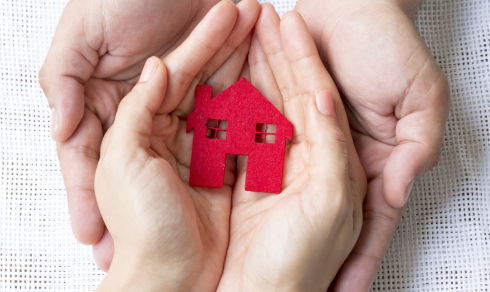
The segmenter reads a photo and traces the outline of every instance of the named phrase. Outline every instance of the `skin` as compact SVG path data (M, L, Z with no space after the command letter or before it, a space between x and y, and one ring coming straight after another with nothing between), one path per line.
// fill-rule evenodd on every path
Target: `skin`
M238 157L237 179L233 193L230 232L230 243L227 253L224 272L217 291L326 291L329 285L356 242L362 225L362 203L366 190L366 179L351 138L347 118L339 94L333 81L323 65L304 21L297 12L289 12L280 19L271 4L264 4L256 26L249 56L249 70L251 81L294 125L293 139L286 148L281 194L258 193L245 191L246 157Z
M336 1L300 0L295 8L305 19L323 60L336 83L344 100L355 145L369 182L364 207L364 223L359 240L336 278L336 284L330 288L334 291L368 291L404 210L413 182L438 162L449 108L449 86L445 76L418 33L412 20L420 1L404 0L380 0L366 1L358 0Z
M95 171L100 154L100 147L103 135L112 124L120 101L133 87L137 81L142 68L147 58L153 55L163 58L171 52L188 37L191 31L218 0L191 0L171 1L149 0L136 1L88 0L72 0L67 5L60 20L48 54L39 74L39 81L53 110L52 121L52 138L57 141L57 148L66 188L73 232L78 241L85 244L95 244L100 240L105 228L94 196L94 179Z
M55 109L57 118L52 119L53 138L58 141L57 150L68 196L68 202L73 233L79 242L93 245L94 257L98 266L106 272L109 268L114 250L113 242L101 216L94 194L94 177L100 154L100 144L105 133L112 124L120 101L133 87L137 81L146 57L153 55L165 57L183 41L216 1L180 1L176 5L166 1L139 1L134 6L131 1L118 2L118 12L109 4L94 3L74 0L67 5L59 24L48 55L39 75L40 82L51 106ZM233 21L224 20L224 16L216 14L216 23L233 30L224 44L214 40L216 35L204 31L198 41L207 54L197 54L193 51L187 53L194 56L185 63L175 59L165 64L175 77L167 93L176 96L183 95L191 82L215 84L216 90L225 85L216 77L210 78L238 47L246 37L255 22L260 6L252 1L245 1L237 6L239 16ZM196 61L204 56L210 57L219 48L219 53L206 68ZM163 105L159 112L168 112L176 107L175 103ZM172 26L161 25L162 15L167 15ZM149 25L141 23L141 19L159 19ZM129 33L134 41L120 43ZM184 14L188 17L167 11L187 10ZM120 34L120 27L126 27L126 34ZM97 39L96 43L88 43L84 40ZM108 13L102 13L101 8L107 9ZM147 40L147 35L154 36ZM78 11L86 11L83 15ZM176 27L179 32L175 34Z
M300 0L295 9L303 15L324 63L334 79L345 102L354 142L369 181L368 192L364 205L364 224L359 241L338 275L335 288L339 291L367 291L403 212L413 180L429 169L437 162L449 105L447 80L425 46L411 21L420 1L398 0L350 1L326 0ZM112 239L102 220L93 190L95 170L99 159L101 141L105 132L112 124L120 101L136 83L145 59L153 54L164 58L183 41L216 1L196 0L168 1L155 0L135 1L90 1L72 0L64 11L47 57L39 75L40 83L53 110L52 127L53 137L57 142L58 153L66 187L73 232L80 242L94 245L94 256L100 268L107 271L111 261L114 248ZM226 59L235 48L229 48Z
M260 6L256 1L246 0L238 8L230 1L222 1L212 9L184 43L163 60L153 57L148 60L139 82L127 96L120 102L114 124L105 134L101 148L101 156L95 176L95 187L97 203L114 243L114 259L108 274L99 287L98 291L126 290L131 291L154 291L158 288L167 291L215 291L221 276L229 238L229 224L232 190L235 180L235 164L233 159L229 159L225 173L225 187L218 189L191 187L188 183L193 133L186 133L186 117L194 108L194 94L197 83L212 85L218 93L238 80L250 46L251 30L259 14ZM239 44L227 59L223 59L223 51L232 48L229 44L230 38ZM181 63L186 64L194 63L184 75L173 66ZM149 72L154 72L149 79Z
M193 133L185 133L186 122L181 113L193 111L186 99L193 99L193 92L184 96L173 111L166 114L158 114L169 98L179 100L179 96L168 95L169 85L176 77L164 65L176 56L181 60L186 53L199 50L195 43L185 43L163 61L153 57L148 60L139 83L120 103L114 124L105 135L95 179L95 189L101 212L115 243L115 256L108 274L97 291L127 290L132 291L215 291L220 279L218 291L325 291L336 272L356 242L362 223L362 202L366 189L366 180L349 133L347 118L335 85L322 64L306 25L298 13L290 12L281 21L271 5L264 5L257 25L249 61L250 71L244 70L243 75L249 76L259 89L267 92L270 99L296 126L292 143L287 146L284 190L279 194L244 192L246 160L239 160L238 169L228 168L225 175L225 187L221 189L197 188L188 186L190 151ZM224 84L237 80L245 58L250 41L246 39L239 48L209 79L219 78ZM274 84L280 73L291 78ZM297 92L287 102L282 92ZM231 227L230 245L227 250L229 223ZM156 72L146 81L148 71ZM286 31L289 37L282 41ZM239 175L235 183L235 170ZM233 195L228 193L234 185Z

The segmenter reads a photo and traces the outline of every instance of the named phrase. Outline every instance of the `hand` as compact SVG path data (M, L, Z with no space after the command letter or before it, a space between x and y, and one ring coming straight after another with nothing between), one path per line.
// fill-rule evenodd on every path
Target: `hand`
M250 32L257 18L260 5L254 0L245 0L240 5L240 17L229 36L243 41L227 60L222 60L224 45L219 49L206 51L207 44L201 40L212 38L221 44L229 31L221 31L236 15L236 8L231 2L225 1L216 6L183 44L163 60L153 57L147 61L139 82L121 102L113 125L107 132L103 140L100 159L95 178L95 188L98 205L105 223L114 241L114 259L108 274L99 289L113 291L123 287L128 290L155 291L157 287L169 291L215 291L222 272L229 236L229 223L232 188L235 182L235 161L230 157L227 162L225 172L225 186L221 189L190 187L188 183L193 135L186 132L186 116L193 111L195 86L199 83L211 84L218 93L238 80L250 45ZM187 68L192 60L202 70L183 75L167 69L178 63ZM183 84L189 85L184 95L182 90L175 90ZM215 53L207 63L203 64L211 52ZM215 23L219 14L224 20ZM193 77L197 74L206 77ZM220 68L214 67L223 63Z
M58 141L57 146L61 167L68 195L68 202L73 231L78 241L85 244L96 244L105 229L94 197L93 180L99 156L100 145L104 132L112 125L119 101L132 89L137 80L145 61L151 55L164 57L177 47L190 33L217 0L188 0L174 1L162 0L124 1L95 0L91 1L72 0L67 5L60 20L50 49L39 75L40 83L53 110L52 121L52 135L54 140Z
M335 291L368 291L388 245L401 217L414 181L438 162L449 105L449 87L445 76L418 33L411 20L420 1L386 0L365 1L361 0L339 1L300 0L295 8L305 19L323 59L337 84L344 99L356 147L369 182L368 191L364 205L364 223L358 243L337 276Z
M119 102L132 88L137 81L144 61L149 55L165 56L184 40L211 7L215 0L189 1L118 1L116 7L109 1L90 2L74 0L70 2L64 12L48 55L40 74L40 81L51 105L55 110L53 138L58 141L57 145L60 162L66 187L73 232L78 240L85 244L94 244L94 257L101 270L107 270L112 258L112 241L99 212L93 188L95 172L99 158L101 141L105 131L112 125ZM189 49L187 64L175 59L166 61L167 69L171 71L175 81L168 86L173 96L183 96L190 83L205 82L230 56L244 40L255 21L258 5L247 2L238 5L239 17L232 3L220 4L216 13L213 25L208 25L207 29L194 35L194 40L203 50L198 52ZM164 111L170 112L176 105L171 103ZM219 47L219 55L210 60ZM202 65L213 61L206 68Z
M230 233L230 243L226 257L225 267L218 291L325 291L357 240L362 223L362 203L366 189L366 179L354 147L345 113L336 87L322 63L305 23L297 12L287 13L281 21L271 4L264 4L257 22L249 56L250 77L253 83L292 123L294 128L292 141L286 148L281 194L254 193L245 191L246 157L238 157L237 179L233 194Z

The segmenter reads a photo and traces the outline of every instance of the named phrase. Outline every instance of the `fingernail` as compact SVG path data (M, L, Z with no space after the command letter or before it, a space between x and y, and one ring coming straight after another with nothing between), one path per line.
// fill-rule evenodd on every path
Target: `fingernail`
M323 115L334 116L335 116L335 111L334 109L333 96L330 90L322 90L316 94L316 104L318 109Z
M139 82L145 82L150 80L154 74L158 65L157 60L156 60L152 57L150 57L146 62L144 67L140 76Z
M57 132L58 128L58 115L56 110L53 106L52 110L51 119L51 136L53 137L56 132Z
M405 195L405 204L406 204L410 195L414 182L414 180L412 180L407 186L406 192Z

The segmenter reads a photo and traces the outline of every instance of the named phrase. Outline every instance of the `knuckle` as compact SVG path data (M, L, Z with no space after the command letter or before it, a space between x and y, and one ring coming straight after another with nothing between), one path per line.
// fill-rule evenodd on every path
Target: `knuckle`
M333 145L336 152L340 155L347 156L347 142L346 137L342 130L338 128L337 128L332 131L330 131L327 135L327 143L329 143Z
M283 98L284 102L288 102L292 100L297 98L299 96L298 92L294 89L289 87L283 87L279 89Z
M401 217L396 217L393 215L386 212L375 210L364 210L363 215L363 221L366 222L377 222L374 224L378 225L382 225L380 224L386 225L392 230L396 229L396 228Z
M330 134L330 139L341 144L345 144L346 143L346 139L344 134L341 130L337 128L338 129L333 130Z
M89 147L82 145L74 145L76 146L71 146L66 148L65 150L71 152L75 153L74 154L82 156L90 159L98 161L100 157L99 152Z
M352 251L351 254L359 258L363 258L376 263L381 263L381 262L383 259L384 254L378 254L370 252L364 252L356 251Z
M168 76L171 81L173 79L176 83L181 84L189 84L194 76L182 68L178 68L180 67L175 68L167 63L167 66Z

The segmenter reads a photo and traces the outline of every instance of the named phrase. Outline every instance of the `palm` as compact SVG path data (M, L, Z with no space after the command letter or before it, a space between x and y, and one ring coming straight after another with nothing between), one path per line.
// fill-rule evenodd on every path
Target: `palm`
M355 145L369 182L367 195L363 206L364 224L358 243L337 278L336 291L363 291L369 288L392 236L404 211L404 206L414 180L434 165L437 161L448 109L447 81L410 19L393 1L350 1L338 6L322 3L325 13L318 18L319 7L313 9L311 0L300 0L296 8L306 19L322 58L336 82L343 97Z
M385 196L390 205L400 207L404 205L404 193L409 182L421 174L420 163L429 169L437 160L437 155L424 156L428 152L423 144L431 144L432 149L438 149L442 140L442 133L439 129L444 128L445 119L439 118L441 109L447 109L447 101L439 97L444 96L447 84L445 77L410 20L400 8L389 1L377 1L376 5L363 1L352 1L338 9L334 9L328 17L314 19L314 12L306 0L299 3L297 9L310 21L309 26L315 39L322 58L327 65L343 96L357 149L369 180L385 173L384 186ZM405 151L403 159L399 154L388 163L388 158L397 145L406 144L397 151ZM400 172L399 164L404 162L405 171ZM432 126L429 130L426 126L429 121ZM415 127L421 132L414 132Z
M273 276L269 271L276 271L283 274L280 267L284 265L291 266L282 262L283 254L274 252L264 252L264 247L272 247L276 250L286 249L284 243L289 241L291 236L296 239L297 248L301 248L307 245L306 241L311 239L306 236L312 230L308 222L308 216L301 207L308 199L308 194L303 192L307 185L309 178L308 174L309 164L309 146L307 141L296 144L291 144L286 147L283 176L283 191L278 195L270 195L262 193L245 192L246 168L246 159L240 156L238 160L238 172L232 204L233 211L231 219L232 225L230 231L232 235L228 256L233 258L233 262L242 263L244 270L239 272L245 278L253 278L255 274ZM294 257L287 260L296 261Z
M163 57L177 47L187 36L216 1L212 0L194 0L172 1L149 0L139 1L93 1L71 0L65 8L44 65L41 69L39 79L51 106L57 110L57 126L53 132L53 138L57 141L60 162L68 195L68 201L73 231L79 241L86 244L107 243L106 247L111 249L106 232L100 241L105 229L101 216L96 204L93 186L94 176L99 157L102 138L106 130L112 125L119 102L133 87L137 80L146 58L152 55ZM98 262L106 269L110 256ZM104 247L99 253L95 250L96 258L104 258L103 253ZM72 167L74 163L80 167Z
M188 204L185 209L192 213L192 217L196 216L198 223L200 240L192 242L201 242L208 256L214 257L213 261L216 265L212 270L220 272L224 259L228 242L230 209L231 205L231 194L235 178L235 163L233 159L228 158L225 171L225 180L223 188L202 188L189 186L190 161L191 157L193 133L186 133L186 121L178 118L174 112L169 115L156 115L153 120L153 127L150 139L150 149L161 159L165 160L174 172L170 177L165 172L155 173L155 177L162 180L176 179L180 179L186 188L186 192L179 194L184 200ZM181 245L187 247L190 243L184 240ZM179 228L176 232L188 232Z
M112 124L119 102L134 86L146 59L150 56L157 56L163 58L176 48L189 34L210 8L219 1L209 0L193 0L171 1L152 0L136 1L109 1L105 0L100 3L105 9L94 8L91 14L90 22L96 25L84 28L88 44L97 51L98 57L89 78L85 83L85 97L88 108L97 115L104 131Z
M429 52L420 47L425 45L417 41L417 30L401 29L413 26L405 14L397 8L388 6L366 11L340 12L334 13L331 17L337 20L336 25L329 23L324 25L334 29L322 31L323 40L329 39L330 43L320 42L322 56L328 65L345 99L350 116L350 124L353 129L382 143L393 146L397 144L396 133L397 122L405 115L399 98L410 94L410 89L418 74L431 56ZM373 18L379 19L376 23L372 23ZM422 54L416 54L419 50Z
M108 78L114 80L129 80L139 74L146 58L153 56L164 57L181 43L189 34L206 13L217 1L192 0L172 1L148 0L140 1L103 1L98 5L102 5L103 9L93 8L89 23L96 24L85 29L87 36L87 42L98 48L99 59L92 75L96 78ZM102 31L103 37L99 35Z
M245 61L250 45L250 31L258 14L258 3L253 1L244 1L241 15L244 19L239 21L228 38L229 42L217 51L213 57L199 70L195 72L185 87L185 94L182 90L176 91L168 88L163 102L153 118L148 152L157 159L164 162L162 166L168 170L158 170L150 175L158 180L170 182L181 181L186 190L175 189L170 192L177 202L183 202L184 206L182 216L196 219L191 221L197 221L199 235L187 236L196 231L191 228L185 228L185 223L178 229L173 228L169 231L161 230L154 234L170 234L174 232L181 236L178 242L180 246L189 249L197 244L201 244L201 248L197 253L204 251L205 256L210 258L213 266L208 268L206 273L221 275L222 268L229 239L229 222L231 206L231 195L235 180L236 165L234 157L227 157L224 184L223 188L212 188L194 187L189 185L190 164L192 152L193 132L186 133L186 118L194 109L195 98L194 94L197 84L215 85L213 89L215 96L237 81ZM169 84L177 82L177 88L181 88L182 76L169 70ZM173 53L163 61L172 64L172 60L183 62L178 53ZM194 49L200 43L190 43L181 50L185 52L187 47ZM170 204L163 204L163 208L175 208ZM160 190L170 189L169 186L163 186ZM175 186L181 184L170 183ZM196 36L202 37L197 32Z
M221 7L226 7L240 10L238 19L231 17L230 11L219 11L214 15L209 14L186 40L181 46L166 57L164 61L169 71L166 95L155 117L151 138L151 146L153 153L167 161L177 175L187 186L201 224L201 230L205 232L222 255L226 249L231 187L234 181L234 176L227 179L228 186L221 190L209 190L188 187L188 177L192 135L185 134L185 120L188 114L193 111L194 103L193 92L197 84L217 85L214 89L218 92L234 83L238 78L248 51L250 40L247 36L254 24L258 13L258 3L251 1L244 1L236 7L231 3L220 2ZM104 268L110 264L113 252L112 241L109 234L105 232L103 237L94 247L94 253L100 264ZM92 124L82 123L78 130L90 127L92 133L101 128L93 125L98 122L90 111L87 115L91 120ZM101 141L90 137L82 137L86 140L81 143L91 143L87 147L97 148ZM112 81L96 79L90 79L99 81L93 83L100 86L103 82L112 83L115 87L120 86L120 81ZM102 106L103 112L107 112L109 102L104 102L103 97L99 96L98 100ZM108 97L114 104L114 112L118 103L113 97ZM237 20L231 27L229 22ZM200 54L196 54L196 48L200 50ZM231 168L230 173L235 170Z
M316 291L329 283L354 244L359 231L360 205L365 189L364 174L357 158L352 140L347 136L346 140L333 138L342 142L343 154L329 148L335 142L327 139L319 143L321 135L327 135L327 129L318 121L313 121L312 102L315 95L327 88L333 92L332 97L339 123L338 130L348 132L347 118L342 108L335 86L320 60L312 39L301 17L294 13L286 14L281 21L272 6L264 4L257 24L249 55L250 75L251 81L294 126L291 144L286 146L281 193L277 195L245 191L246 170L247 164L246 158L239 156L237 164L237 178L233 194L229 245L224 272L219 288L227 292L231 286L237 286L244 290L276 291L295 288L301 291ZM327 153L335 158L331 161L319 153ZM342 163L334 163L339 157L346 158ZM317 287L308 286L313 282Z

